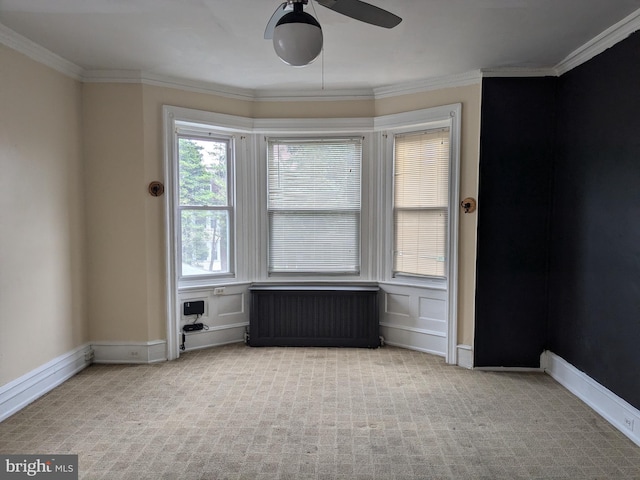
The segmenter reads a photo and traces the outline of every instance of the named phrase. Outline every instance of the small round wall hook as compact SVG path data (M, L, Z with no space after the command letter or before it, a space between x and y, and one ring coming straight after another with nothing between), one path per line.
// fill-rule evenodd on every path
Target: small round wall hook
M476 209L477 205L475 199L470 197L468 197L463 200L462 200L460 205L464 210L465 213L473 213Z
M148 190L151 195L155 197L157 197L163 194L164 192L164 186L161 182L157 181L154 181L149 184Z

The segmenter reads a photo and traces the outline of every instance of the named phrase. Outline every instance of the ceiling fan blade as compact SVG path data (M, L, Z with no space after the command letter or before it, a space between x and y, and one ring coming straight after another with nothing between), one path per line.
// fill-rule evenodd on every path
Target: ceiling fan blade
M355 19L361 21L374 25L386 28L392 28L398 25L403 19L383 9L359 0L317 0L317 3L339 13Z
M277 23L286 13L287 7L287 2L284 2L277 8L271 17L265 29L264 35L264 39L273 39L274 30Z

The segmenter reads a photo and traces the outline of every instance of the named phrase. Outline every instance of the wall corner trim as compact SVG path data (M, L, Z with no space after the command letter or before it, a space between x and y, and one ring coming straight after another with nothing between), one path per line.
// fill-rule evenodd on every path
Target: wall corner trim
M640 446L640 411L621 398L557 355L549 351L544 351L541 358L541 365L545 365L543 369L559 383L603 417L613 426L619 430L637 445Z
M92 346L94 353L94 363L105 364L145 364L161 362L167 360L167 344L166 340L157 340L146 342L128 342L124 341L118 342L111 341L97 342L92 342Z
M9 417L61 384L82 370L90 365L92 357L91 346L87 343L57 357L26 374L0 387L0 422Z

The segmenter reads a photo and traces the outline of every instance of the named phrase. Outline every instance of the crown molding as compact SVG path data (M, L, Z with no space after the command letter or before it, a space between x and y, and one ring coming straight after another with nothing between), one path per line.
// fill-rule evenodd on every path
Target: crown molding
M204 81L198 81L155 74L138 70L85 70L82 76L82 80L86 83L136 83L155 86L171 88L198 93L209 94L241 100L250 101L255 100L254 90L237 88Z
M375 99L378 99L425 92L446 88L450 88L466 86L481 83L482 73L479 69L473 71L457 74L442 76L419 81L376 88L374 90Z
M202 81L198 81L155 74L138 70L86 70L82 76L82 80L87 83L138 83L171 88L198 93L211 94L224 97L248 101L271 101L275 102L296 101L369 100L374 98L372 89L316 90L286 90L259 90L243 89Z
M518 67L502 67L498 68L494 68L482 69L482 78L503 77L542 77L551 76L555 77L558 76L557 70L554 68L540 68Z
M482 69L482 78L497 77L531 77L560 76L585 63L604 51L627 38L630 35L640 29L640 8L614 25L610 27L571 53L554 67L546 68L510 67L491 68Z
M205 82L194 81L181 78L174 78L145 72L128 70L92 70L84 72L82 79L88 83L141 83L203 93L244 100L267 102L335 101L358 100L372 100L409 94L418 93L440 89L464 86L480 83L482 76L481 71L477 70L460 74L450 75L408 83L371 89L294 90L258 90L242 89Z
M21 53L35 61L66 75L76 80L82 80L83 68L65 59L14 31L6 26L0 23L0 43L8 47Z
M640 9L638 9L594 38L574 51L554 67L557 72L558 76L562 75L584 63L618 43L625 39L630 35L640 29Z

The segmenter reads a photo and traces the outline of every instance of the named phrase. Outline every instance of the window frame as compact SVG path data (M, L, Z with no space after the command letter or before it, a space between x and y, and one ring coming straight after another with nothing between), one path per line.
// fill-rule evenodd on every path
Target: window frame
M385 212L383 250L381 254L382 261L380 281L410 286L435 288L449 291L451 298L457 298L457 284L458 258L458 231L459 217L458 213L460 158L461 104L452 104L405 113L376 117L376 129L382 133L381 146L383 187L385 192L383 203ZM441 128L450 128L448 218L445 267L446 276L442 277L430 276L421 276L403 273L393 273L394 226L394 160L395 136L401 134L409 134ZM449 305L455 314L456 305Z
M273 135L265 137L265 165L266 175L264 179L266 191L265 203L266 207L267 245L265 262L268 277L282 277L286 276L301 277L325 277L337 276L342 277L355 276L360 277L363 262L362 255L362 244L363 188L363 174L364 144L365 138L361 135L340 136L336 135L311 135L301 136ZM272 142L293 143L310 143L321 144L325 142L338 142L342 141L346 142L358 140L360 150L358 187L359 199L358 209L349 210L356 213L357 221L355 241L357 245L357 265L355 270L339 270L323 271L310 269L297 271L279 270L271 270L272 226L272 214L274 210L269 207L269 147ZM339 212L339 210L329 210L333 212Z
M242 197L247 190L243 182L244 168L240 168L248 153L246 138L243 134L246 130L241 118L199 111L178 107L164 106L165 175L167 187L165 197L165 217L167 237L167 245L166 260L168 268L168 289L175 291L246 281L248 274L244 253L247 249L246 242L237 236L237 226L244 221L244 207L247 203ZM227 174L229 178L227 186L233 211L230 216L229 237L229 272L197 275L182 276L181 257L182 250L180 224L179 179L179 149L178 136L207 139L214 138L229 140L232 153L227 159L228 163ZM174 299L168 299L170 312L175 309Z
M375 203L375 189L372 180L377 173L370 165L374 154L373 122L369 119L297 119L294 124L290 121L270 120L256 126L257 139L256 148L257 152L256 157L258 164L256 169L258 217L258 231L255 264L256 268L254 282L285 282L300 283L372 281L377 281L374 276L375 268L372 264L374 256L373 250L376 243L373 237L376 235L374 223L370 217L371 206ZM268 263L269 239L269 230L267 206L267 146L269 138L285 138L290 140L316 138L353 138L362 137L360 222L360 266L359 273L331 273L327 272L309 273L269 273Z
M235 222L235 138L231 135L219 133L215 129L178 124L175 131L176 167L175 207L176 231L177 240L176 244L178 281L180 285L217 279L235 278L236 274L235 251L235 239L236 235ZM180 192L179 143L181 139L207 141L218 141L226 144L226 205L194 205L190 206L182 205L180 199ZM193 275L185 275L183 271L183 257L182 214L185 211L217 212L221 211L227 213L228 223L227 230L228 240L227 262L228 266L227 271Z
M449 250L449 242L451 231L448 227L451 198L449 194L447 194L447 205L435 207L397 207L395 199L396 179L397 165L396 148L398 137L403 137L415 135L434 133L446 130L449 144L447 179L447 193L451 186L450 169L452 161L450 144L451 140L451 130L448 125L439 127L397 132L393 132L393 153L392 192L392 206L391 204L393 232L392 241L392 263L391 276L395 278L401 278L405 277L413 279L438 280L447 278L447 265L450 253ZM445 213L446 217L446 222L444 234L444 271L443 275L422 274L403 271L395 269L398 248L397 241L397 231L398 225L396 221L397 213L401 211L404 212L412 211L417 212L436 211Z

